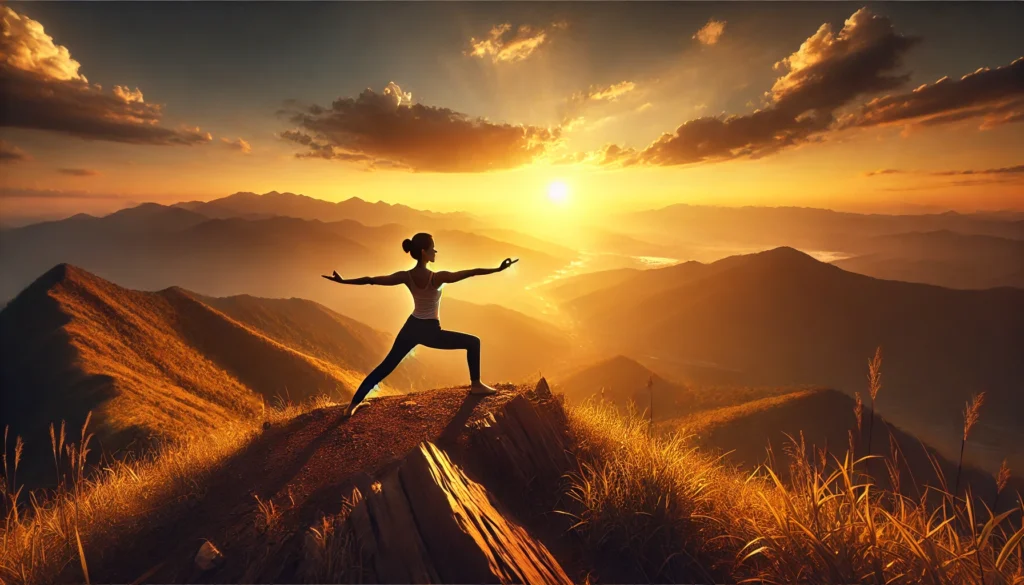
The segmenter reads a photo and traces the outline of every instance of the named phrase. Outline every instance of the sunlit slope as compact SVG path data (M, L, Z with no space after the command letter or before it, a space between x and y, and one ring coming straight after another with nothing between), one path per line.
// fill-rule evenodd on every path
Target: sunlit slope
M218 298L194 296L238 322L281 344L349 371L366 373L373 369L387 353L393 341L392 337L355 320L333 311L318 303L300 298L270 299L244 295ZM430 385L436 376L415 359L407 359L387 380L387 386L403 389Z
M952 290L926 285L880 280L844 271L787 247L762 253L729 258L709 265L679 266L650 272L669 276L678 271L676 287L647 273L571 303L590 338L607 344L607 350L698 361L740 371L763 385L815 384L837 388L849 394L865 388L865 362L880 345L885 355L884 388L879 397L879 409L897 423L950 453L957 449L962 407L971 394L985 389L988 399L978 434L979 442L990 446L1018 444L1024 437L1020 414L1023 405L1020 390L1024 374L1024 291L1006 288L977 291ZM993 451L979 454L990 467L997 467L1004 454Z
M0 366L3 406L0 423L11 426L11 433L26 436L30 448L42 459L50 445L43 439L48 423L65 420L76 429L89 411L93 411L93 426L104 449L113 452L134 440L189 435L236 419L259 416L263 400L288 399L295 401L323 393L345 396L357 385L360 376L341 361L328 361L329 350L323 347L318 357L284 344L227 316L189 292L175 287L158 292L141 292L123 288L65 263L48 271L0 312L0 341L4 358Z

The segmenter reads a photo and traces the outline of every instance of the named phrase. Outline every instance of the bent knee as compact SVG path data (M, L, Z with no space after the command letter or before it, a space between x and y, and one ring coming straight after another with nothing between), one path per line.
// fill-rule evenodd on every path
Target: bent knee
M479 350L481 345L480 339L478 337L470 335L467 340L467 348L475 350Z

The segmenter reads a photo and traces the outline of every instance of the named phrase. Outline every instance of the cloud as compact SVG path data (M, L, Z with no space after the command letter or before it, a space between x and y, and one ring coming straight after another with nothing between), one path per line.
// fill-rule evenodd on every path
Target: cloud
M936 125L974 118L981 118L983 128L1024 120L1024 57L1014 60L1011 64L993 69L981 68L956 80L945 77L931 84L924 84L909 92L873 99L840 121L841 127L861 127L896 124Z
M86 77L79 72L80 63L72 59L67 48L55 44L40 23L3 6L0 10L3 32L0 36L0 84L4 89L4 106L0 111L0 127L17 127L66 133L84 139L155 145L190 145L208 143L212 137L196 128L185 127L174 129L159 126L163 106L145 102L142 91L116 85L111 92L104 92L99 85L89 83Z
M589 101L615 101L620 97L632 91L636 88L636 83L629 81L623 81L603 88L597 88L591 87L585 99Z
M824 24L792 54L774 65L782 74L765 95L767 106L750 114L721 117L706 116L684 122L673 132L664 134L637 155L639 162L656 165L675 165L746 157L757 158L797 144L820 139L819 135L831 127L836 110L862 95L893 89L906 82L909 76L892 74L900 65L901 57L918 40L895 33L888 19L862 8L846 20L842 29L836 34L829 23Z
M10 163L21 162L31 160L31 156L21 149L3 140L0 140L0 163Z
M866 172L865 176L873 176L893 174L916 174L932 176L965 176L980 175L999 176L1024 174L1024 164L1011 166L985 169L952 170L942 171L920 171L896 169L884 169Z
M546 153L560 139L561 127L547 128L523 125L497 124L445 108L412 103L412 97L392 81L380 94L366 88L357 98L338 98L327 108L314 105L292 111L291 120L298 128L282 132L279 137L306 147L307 151L295 155L300 158L317 158L366 163L374 167L402 167L417 171L442 172L473 172L513 168L529 163Z
M58 172L65 175L81 177L89 177L100 176L100 172L92 169L76 168L62 168L58 170Z
M692 38L697 40L703 45L708 46L715 45L720 39L724 32L726 21L719 21L714 19L710 19L705 25L694 34Z
M992 175L1015 174L1020 174L1024 173L1024 165L1015 165L1015 166L995 168L980 170L964 170L948 171L934 172L930 174L938 176L963 175Z
M230 148L238 151L244 154L250 154L252 149L250 143L239 137L235 140L231 140L226 138L220 138L221 143Z
M562 125L563 131L568 132L584 124L586 120L583 116L584 112L595 107L616 102L636 89L637 83L630 81L623 81L606 86L598 86L592 85L585 91L576 92L568 98L561 109ZM607 120L607 116L598 120ZM591 129L595 123L591 122Z
M557 22L546 28L534 28L528 25L521 25L513 32L511 23L504 23L493 26L486 37L482 39L470 38L470 48L466 50L465 55L482 58L490 57L494 63L512 63L524 60L531 56L541 45L545 43L553 30L563 30L568 27L566 22Z

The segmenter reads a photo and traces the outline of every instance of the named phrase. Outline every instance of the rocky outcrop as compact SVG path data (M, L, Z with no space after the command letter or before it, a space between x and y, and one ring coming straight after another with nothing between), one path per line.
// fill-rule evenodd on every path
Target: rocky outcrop
M509 400L500 410L471 425L468 448L460 454L471 460L473 468L483 470L475 482L441 447L426 441L387 472L375 478L356 478L349 511L337 519L336 531L346 533L351 549L363 568L357 579L382 583L572 583L560 564L541 542L513 518L488 486L499 484L503 492L525 490L541 481L556 480L569 468L570 460L565 450L564 415L560 405L543 380L536 390ZM318 540L310 538L305 556L306 563L320 563L325 555L316 549ZM322 579L329 576L308 566L302 572ZM356 580L351 573L344 576L344 580Z
M520 490L541 486L552 487L572 465L567 449L567 427L561 403L551 393L546 382L542 377L535 391L513 398L499 411L476 422L474 432L470 433L468 458L487 480L504 487Z

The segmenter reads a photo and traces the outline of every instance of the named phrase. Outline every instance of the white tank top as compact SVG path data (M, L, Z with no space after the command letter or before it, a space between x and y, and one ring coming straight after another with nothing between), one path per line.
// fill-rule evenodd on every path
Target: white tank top
M432 272L426 286L422 288L418 287L412 277L411 271L409 271L407 284L414 300L414 308L412 316L421 319L439 319L439 307L443 284L439 287L435 288L432 286L433 274Z

